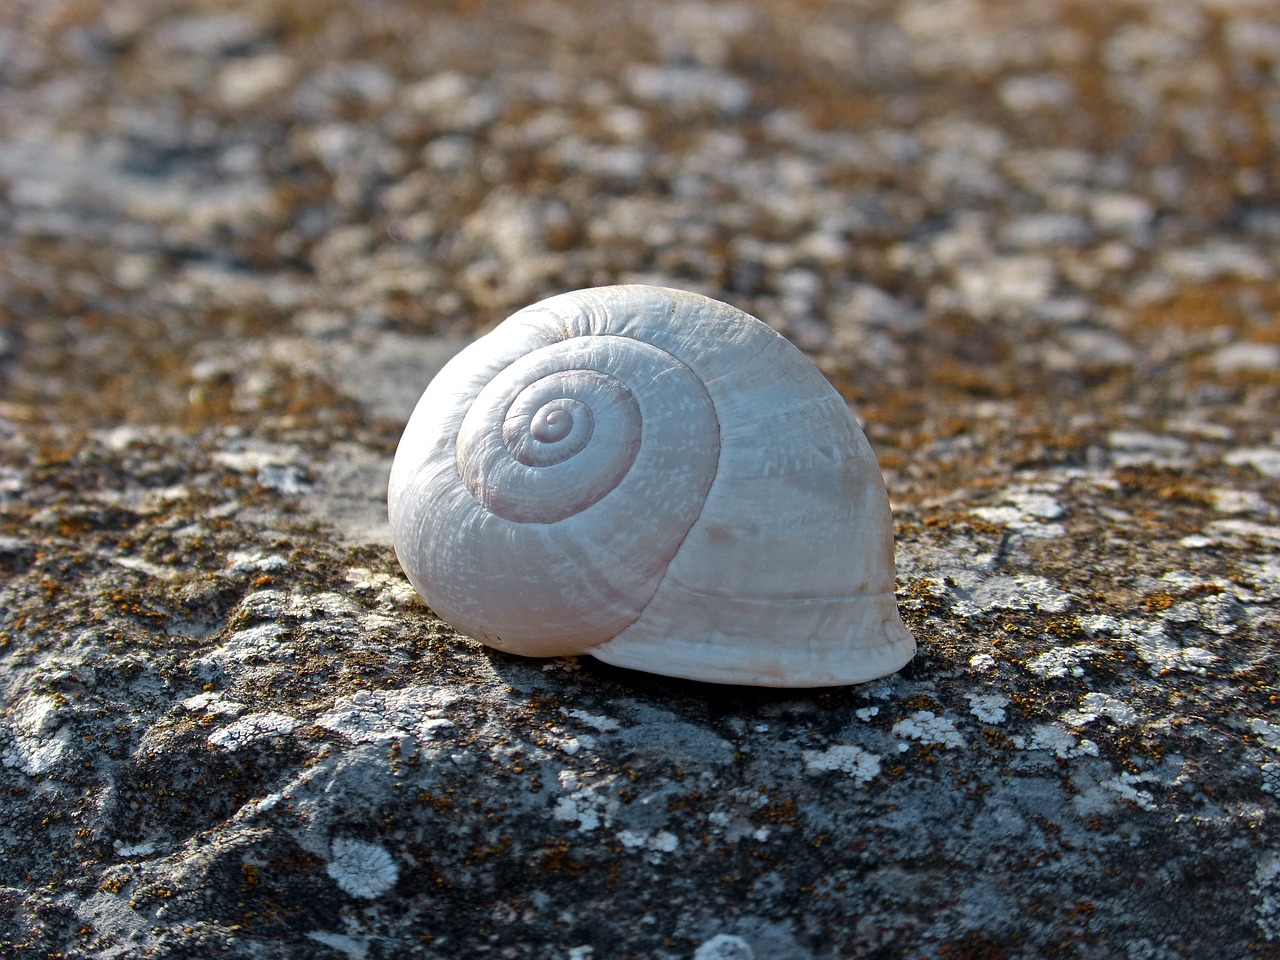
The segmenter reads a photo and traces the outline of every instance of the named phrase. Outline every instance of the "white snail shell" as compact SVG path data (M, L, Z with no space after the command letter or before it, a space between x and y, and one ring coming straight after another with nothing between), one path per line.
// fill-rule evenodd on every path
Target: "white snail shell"
M413 585L436 613L460 631L503 651L532 656L591 655L608 663L669 676L737 684L806 687L857 683L895 672L912 658L916 645L895 607L892 524L887 495L873 452L842 399L801 352L762 322L726 304L684 291L629 284L558 295L521 310L456 356L430 383L407 425L390 474L389 513L398 558Z

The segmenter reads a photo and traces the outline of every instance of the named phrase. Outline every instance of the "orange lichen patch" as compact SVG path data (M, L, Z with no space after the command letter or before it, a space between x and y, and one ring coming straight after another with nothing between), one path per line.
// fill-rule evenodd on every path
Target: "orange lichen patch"
M540 852L537 863L538 868L544 871L552 873L561 873L568 876L580 876L587 870L587 864L573 856L571 842L566 839L553 840L549 839L545 843L545 848Z
M794 799L775 799L771 800L756 810L750 815L750 819L756 823L776 825L783 824L798 825L803 822L803 815L797 808Z
M901 704L903 712L926 710L938 715L943 714L943 707L939 702L926 694L917 694L903 700Z
M1029 418L1027 423L1017 425L1018 448L1023 451L1025 460L1052 460L1071 459L1083 455L1090 443L1088 435L1083 430L1064 428L1058 424Z
M1179 286L1167 300L1141 306L1132 313L1135 327L1153 330L1164 330L1172 326L1188 331L1209 332L1224 330L1239 330L1247 333L1249 340L1261 343L1280 343L1280 292L1274 284L1230 279L1222 279ZM1257 323L1255 317L1270 316L1270 322Z
M1010 750L1015 749L1016 745L1012 738L1007 734L1000 730L989 727L982 727L980 734L986 744L993 749L1004 750Z
M261 317L247 319L239 314L222 315L202 310L199 320L191 319L180 337L173 335L171 322L155 316L116 316L87 312L82 307L56 312L73 317L55 326L38 321L25 321L20 357L27 373L10 392L11 400L42 411L44 421L68 424L171 423L185 418L193 344L204 336L247 336L273 326ZM56 393L50 388L55 382L60 385Z
M1005 960L1014 955L1020 938L1015 934L997 938L993 938L977 932L971 932L959 940L941 944L937 948L938 955L949 960Z
M1212 492L1199 484L1196 480L1176 471L1154 467L1127 467L1115 470L1113 475L1121 485L1125 493L1131 496L1155 496L1161 500L1201 507L1211 507L1214 501Z
M118 894L131 882L132 878L126 876L116 875L105 878L99 885L99 889L112 894Z
M952 391L965 396L981 398L1008 399L1020 394L1016 384L1004 375L1007 371L1000 366L975 365L967 364L952 356L944 356L929 370L929 380L939 389Z

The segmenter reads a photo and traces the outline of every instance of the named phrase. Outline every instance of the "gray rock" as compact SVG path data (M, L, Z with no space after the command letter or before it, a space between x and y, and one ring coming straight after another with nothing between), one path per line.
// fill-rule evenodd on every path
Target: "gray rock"
M195 15L152 0L0 18L0 302L0 790L0 953L8 958L681 957L1270 957L1280 941L1280 728L1272 701L1280 603L1276 324L1275 31L1255 4L1034 5L945 2L598 5L280 4ZM847 690L779 691L716 688L627 672L584 659L521 661L457 636L415 596L386 541L385 478L405 421L432 374L460 348L524 304L568 288L644 279L729 299L794 337L857 410L887 475L898 528L898 603L921 648L903 673Z

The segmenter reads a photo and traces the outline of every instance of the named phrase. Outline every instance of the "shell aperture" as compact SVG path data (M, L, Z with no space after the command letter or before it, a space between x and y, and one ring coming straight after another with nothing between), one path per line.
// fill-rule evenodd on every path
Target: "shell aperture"
M389 510L397 554L410 580L435 612L462 632L509 652L538 656L588 653L618 665L692 679L777 686L821 686L858 682L900 669L914 654L914 640L899 619L893 596L892 520L875 458L843 401L805 356L770 328L731 306L682 291L639 285L597 288L561 295L523 309L455 357L429 385L407 426L391 474Z

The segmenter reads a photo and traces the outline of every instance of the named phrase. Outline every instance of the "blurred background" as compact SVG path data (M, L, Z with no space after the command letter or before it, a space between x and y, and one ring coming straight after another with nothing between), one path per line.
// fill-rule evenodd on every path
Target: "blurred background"
M1092 425L1134 405L1163 420L1185 414L1202 397L1247 431L1274 405L1280 342L1276 277L1280 219L1280 13L1268 0L1007 3L988 0L781 0L628 3L351 0L236 2L13 0L0 18L0 278L4 415L22 422L173 424L191 430L234 424L257 431L368 429L389 444L426 378L407 370L542 296L577 287L638 280L685 287L728 300L772 324L810 354L866 421L886 466L931 481L942 463L1003 470L970 452L964 436L982 422L1034 460L1082 458Z
M629 0L0 0L0 850L0 941L33 956L279 957L304 940L331 957L465 956L774 958L1275 956L1280 933L1276 639L1280 629L1280 10L1275 0ZM384 482L404 421L433 372L469 340L528 303L573 288L635 280L687 288L729 301L770 323L805 351L855 408L879 457L895 509L899 607L921 645L912 667L876 685L778 695L664 682L593 663L508 658L456 637L415 600L388 545ZM342 849L388 896L355 901Z

